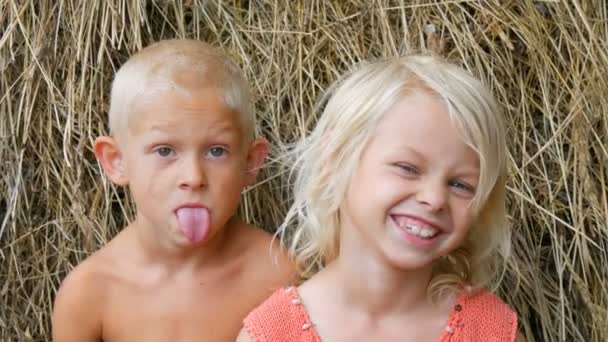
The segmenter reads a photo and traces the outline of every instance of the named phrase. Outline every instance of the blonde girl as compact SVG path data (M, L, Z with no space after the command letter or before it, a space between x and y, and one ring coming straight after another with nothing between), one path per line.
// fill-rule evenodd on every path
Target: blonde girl
M517 336L517 316L511 308L488 290L509 253L510 236L505 217L505 180L507 156L504 125L496 101L484 85L464 69L433 56L409 56L362 64L330 88L324 110L313 132L296 148L294 202L278 234L295 260L304 282L299 286L281 289L246 317L239 341L515 341Z

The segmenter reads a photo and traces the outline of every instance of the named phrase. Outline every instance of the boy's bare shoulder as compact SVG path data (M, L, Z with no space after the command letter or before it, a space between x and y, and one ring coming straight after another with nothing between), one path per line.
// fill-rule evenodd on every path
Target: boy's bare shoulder
M101 321L103 306L107 296L109 277L107 261L104 260L104 254L101 250L86 259L72 270L68 274L61 284L55 298L53 310L53 339L65 341L88 340L98 339L101 335Z
M259 258L255 258L252 262L259 262L263 263L269 260L266 256L274 258L278 258L282 261L287 261L287 255L281 247L278 239L274 238L272 234L262 229L247 223L244 229L246 232L243 236L246 236L246 250L248 254L254 254L259 256Z
M250 256L247 260L248 266L251 270L255 270L256 277L267 280L275 279L278 286L284 286L295 282L296 278L295 265L281 246L278 239L273 238L272 234L252 225L246 225L248 240L246 250L246 254Z
M70 293L74 290L82 290L82 292L94 291L103 290L106 288L105 284L109 275L108 272L109 267L107 257L105 257L102 249L87 258L70 271L62 283L57 295L57 298L66 293Z
M70 271L62 283L56 297L56 300L68 300L78 296L86 296L90 295L94 296L96 300L103 301L103 294L108 291L110 284L116 280L116 268L118 261L116 255L119 249L118 245L123 244L119 235L100 249L92 254Z

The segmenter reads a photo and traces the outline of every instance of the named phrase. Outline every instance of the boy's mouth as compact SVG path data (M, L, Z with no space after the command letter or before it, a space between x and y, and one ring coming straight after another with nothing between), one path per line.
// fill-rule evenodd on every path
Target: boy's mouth
M195 204L186 204L176 209L175 212L179 228L183 235L192 243L198 243L206 239L210 230L210 214L207 208L201 205Z

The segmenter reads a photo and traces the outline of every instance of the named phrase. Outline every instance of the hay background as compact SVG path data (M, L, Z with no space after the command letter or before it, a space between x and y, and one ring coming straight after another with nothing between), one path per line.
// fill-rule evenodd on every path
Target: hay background
M518 310L525 334L533 341L608 341L608 196L608 97L608 8L604 0L542 1L367 1L363 0L237 1L154 1L0 0L0 261L0 341L49 340L51 304L60 281L72 267L111 238L123 226L132 208L122 190L113 188L103 178L91 150L93 139L107 130L105 122L111 76L131 52L161 38L194 37L216 44L232 55L245 70L256 95L261 133L277 146L300 138L314 123L313 104L322 90L341 72L362 59L395 54L412 49L432 48L458 61L489 82L508 113L511 160L509 202L514 228L515 256L499 292ZM248 193L243 210L247 217L272 231L285 211L284 177L271 160L260 184ZM437 32L423 29L432 23Z

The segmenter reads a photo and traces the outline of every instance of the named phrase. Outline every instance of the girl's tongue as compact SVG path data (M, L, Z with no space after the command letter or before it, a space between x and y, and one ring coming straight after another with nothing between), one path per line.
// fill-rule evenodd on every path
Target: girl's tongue
M191 243L197 243L204 240L207 236L209 232L210 222L210 216L208 211L206 208L198 207L185 207L177 210L176 214L179 227L182 232L188 239Z

